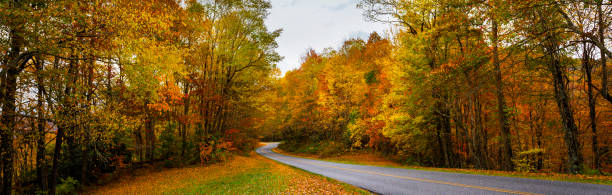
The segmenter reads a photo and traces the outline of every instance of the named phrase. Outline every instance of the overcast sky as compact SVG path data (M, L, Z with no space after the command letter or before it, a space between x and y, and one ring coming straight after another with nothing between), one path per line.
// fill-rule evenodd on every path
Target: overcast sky
M387 31L388 25L380 23L367 22L362 15L362 10L356 8L357 0L271 0L272 8L266 23L270 31L283 28L281 36L277 40L279 46L278 53L285 58L278 65L284 75L287 71L299 68L302 56L305 54L308 48L312 48L317 51L321 51L325 48L331 47L337 49L346 39L358 37L366 40L368 36L372 31L376 31L383 35Z

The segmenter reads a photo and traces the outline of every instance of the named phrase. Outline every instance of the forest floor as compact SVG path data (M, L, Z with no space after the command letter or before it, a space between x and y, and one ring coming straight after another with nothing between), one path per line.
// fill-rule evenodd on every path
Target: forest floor
M309 173L302 170L284 165L258 155L253 152L248 156L242 156L236 155L225 162L204 166L196 166L184 168L166 169L159 171L149 171L133 176L125 176L107 185L94 188L86 191L81 194L369 194L369 192L322 176Z
M539 173L518 172L514 172L490 170L464 169L454 168L438 168L432 167L410 166L405 165L376 154L368 153L363 151L359 152L350 152L335 156L329 156L323 157L319 155L315 154L295 153L284 151L278 148L272 150L283 155L300 157L327 161L346 164L367 165L379 166L386 167L403 168L421 170L446 172L483 175L496 176L515 177L557 181L562 181L588 183L608 185L612 185L612 176L606 175L575 175L559 173L537 172Z

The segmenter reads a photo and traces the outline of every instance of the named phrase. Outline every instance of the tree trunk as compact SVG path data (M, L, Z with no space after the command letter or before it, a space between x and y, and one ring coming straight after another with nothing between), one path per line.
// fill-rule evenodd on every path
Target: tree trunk
M4 127L0 125L0 157L3 157L0 161L0 195L4 194L4 187L3 183L4 179L3 175L4 169L4 146L3 142L4 136L3 131L4 133ZM4 98L4 82L6 78L6 69L2 69L0 73L0 100L1 98L0 106L3 106ZM6 61L4 61L3 64L6 64Z
M589 111L591 131L592 131L592 141L593 163L593 169L599 169L600 166L599 161L599 156L597 135L596 112L596 100L593 94L592 72L592 68L590 64L590 58L589 53L587 49L587 44L585 40L583 43L583 50L582 67L583 67L587 84L587 91Z
M58 170L59 166L58 163L61 150L61 145L63 141L64 133L64 128L60 126L57 130L57 133L55 143L53 159L52 164L51 178L50 180L49 193L50 195L54 195L55 194L58 177Z
M146 142L145 151L145 155L146 161L151 162L154 160L154 147L155 143L154 143L153 122L151 118L147 117L146 123L145 126L145 138Z
M554 93L556 101L561 117L563 125L565 143L568 151L568 172L574 174L582 173L582 168L583 160L578 140L578 129L575 123L573 114L570 103L569 96L564 80L565 74L558 55L558 45L554 40L549 40L548 51L550 60L549 69L553 78Z
M511 171L514 169L512 161L512 150L510 136L510 131L508 118L506 110L505 111L506 104L503 91L503 83L498 50L498 24L496 20L492 20L492 31L493 53L493 62L495 75L496 85L497 100L498 106L499 119L500 131L501 129L502 152L501 156L502 158L501 169L507 171Z
M453 161L452 152L452 147L450 131L450 115L449 110L443 103L448 98L445 98L439 94L439 91L435 91L433 96L436 101L434 111L436 135L438 142L439 151L440 157L438 158L439 164L445 167L452 167L452 159Z
M84 135L82 147L81 172L81 178L80 182L83 184L87 184L89 183L87 175L89 166L89 154L91 126L89 122L84 125ZM94 92L95 86L93 85L94 73L94 67L95 63L93 55L90 55L89 64L88 62L86 81L85 86L87 86L87 90L85 106L85 111L87 115L91 115L92 96ZM93 43L92 46L93 48Z
M136 145L137 154L140 162L144 162L145 161L144 156L144 152L143 150L145 146L144 147L144 142L142 136L142 126L143 125L139 126L137 130L134 132Z
M477 130L476 125L477 121L476 123L475 115L476 115L474 107L475 107L473 99L473 95L470 95L469 100L469 106L468 111L470 127L470 137L471 135L470 144L471 152L473 162L472 162L477 169L481 169L484 167L483 164L483 159L480 158L480 154L483 152L480 149L479 130Z
M543 117L541 113L542 112L538 112L535 128L535 135L537 147L539 149L543 148L542 142L543 126ZM541 170L543 167L543 155L542 153L538 153L537 156L537 161L536 166L537 170ZM546 102L543 103L546 104Z
M148 101L145 101L145 111L146 115L145 126L145 138L146 142L145 151L145 155L148 162L152 162L154 159L155 140L153 114L148 108L149 99Z
M2 171L3 179L2 177L3 190L2 194L11 194L12 187L13 165L13 153L14 155L13 140L14 135L16 107L15 103L17 74L17 67L11 64L10 62L4 84L4 92L2 111L2 128L0 132L2 153Z
M38 119L37 128L38 132L37 139L36 165L36 169L39 188L42 192L47 190L47 170L45 164L45 143L46 133L45 131L46 121L44 118L44 85L41 71L43 70L44 62L37 58L35 65L36 65L36 79L38 91L37 96L37 109Z
M22 49L24 40L22 36L22 26L19 26L10 30L11 46L8 56L5 75L3 77L2 85L0 89L3 90L3 97L1 98L2 104L2 125L0 131L2 166L2 194L12 194L12 180L14 168L13 161L14 150L13 145L13 140L16 122L16 105L15 105L17 85L17 77L19 73L20 53Z
M77 76L76 67L77 69L75 60L70 60L69 65L68 74L66 80L65 79L66 84L62 105L60 113L65 119L71 118L69 115L71 109L75 106L74 103L75 103L72 96L73 91L73 87L76 82ZM56 192L56 188L58 180L59 159L61 154L61 147L63 143L65 135L65 132L68 128L66 124L59 124L57 130L53 157L50 186L49 187L49 194L54 195ZM71 59L75 58L75 54L71 54Z
M477 141L476 142L478 148L477 151L478 151L476 155L478 155L481 163L481 168L488 169L490 168L488 161L487 154L487 137L484 131L485 131L483 126L482 117L482 109L481 107L479 94L474 94L474 111L475 123L476 127L474 128L475 132L474 137Z
M111 63L108 63L107 66L107 73L106 77L107 77L106 89L108 98L107 102L107 106L111 108L111 111L114 107L112 106L113 100L113 95L111 82L112 78L112 67Z
M189 128L188 122L189 118L189 113L190 99L189 94L190 88L189 81L185 80L185 87L184 92L185 96L183 116L184 116L184 121L182 121L182 129L181 134L182 140L181 157L185 158L185 154L187 142L187 132Z
M444 158L446 168L447 167L454 167L454 157L452 149L451 129L450 120L450 112L448 108L444 105L440 103L440 107L439 111L441 112L441 116L440 120L441 130L442 134L441 134L444 153ZM445 97L443 99L446 103L447 99L446 97Z
M606 56L606 53L600 47L600 56L601 60L602 72L601 88L600 92L603 97L611 103L612 103L612 98L608 92L608 83L607 79L608 71L606 67L607 65L607 57L611 57L610 56ZM604 15L602 8L602 2L604 1L597 1L598 23L598 37L600 42L604 44L603 46L605 46L605 35L604 36L605 23L603 19L603 15Z
M471 140L472 151L470 152L474 161L474 166L478 169L489 169L488 160L486 154L486 146L483 141L484 136L483 132L484 132L482 120L482 112L480 102L479 92L477 89L477 77L471 75L467 72L464 72L466 78L468 78L467 80L470 92L468 96L468 103L469 105L467 109L469 113L468 113L471 130ZM474 80L468 79L473 78Z

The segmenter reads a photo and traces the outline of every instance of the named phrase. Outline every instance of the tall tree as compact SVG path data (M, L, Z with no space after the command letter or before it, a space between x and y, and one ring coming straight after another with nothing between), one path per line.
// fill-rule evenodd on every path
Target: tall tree
M592 137L591 142L592 140L593 164L593 169L600 169L599 159L597 127L596 99L595 99L593 91L592 70L590 55L592 50L588 45L586 40L584 40L582 46L583 53L582 54L582 68L584 71L585 80L587 87L587 93L589 112L590 125L591 129Z
M567 68L564 62L561 48L563 43L562 33L556 25L553 21L558 21L562 18L555 12L555 7L546 6L546 4L536 4L526 4L531 9L526 15L527 20L534 26L526 27L532 37L532 40L540 47L546 58L546 67L550 74L554 91L554 95L561 119L563 128L565 144L567 149L567 157L568 163L567 168L568 172L575 174L582 172L583 167L583 158L578 139L578 128L575 123L574 115L570 101L570 95L567 84ZM540 33L543 37L539 38Z
M498 116L499 120L499 127L501 131L502 153L502 157L501 170L510 171L514 170L513 162L512 161L513 155L511 143L510 122L508 116L505 97L504 96L504 82L502 78L502 74L499 50L499 17L504 10L500 8L501 1L490 1L488 6L491 6L488 13L491 17L491 40L493 47L492 54L496 88ZM495 12L497 13L490 13Z

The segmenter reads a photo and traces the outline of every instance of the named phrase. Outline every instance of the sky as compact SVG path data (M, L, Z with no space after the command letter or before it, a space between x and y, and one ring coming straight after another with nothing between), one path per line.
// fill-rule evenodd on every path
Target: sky
M281 36L277 39L278 47L277 52L285 58L278 65L283 75L288 71L299 68L301 63L301 59L309 48L312 48L319 52L326 48L330 48L337 49L346 40L350 38L358 38L367 39L371 32L376 31L382 36L388 30L388 24L368 22L362 14L363 10L356 8L357 0L271 0L272 8L266 22L268 30L272 31L278 29L283 29Z

